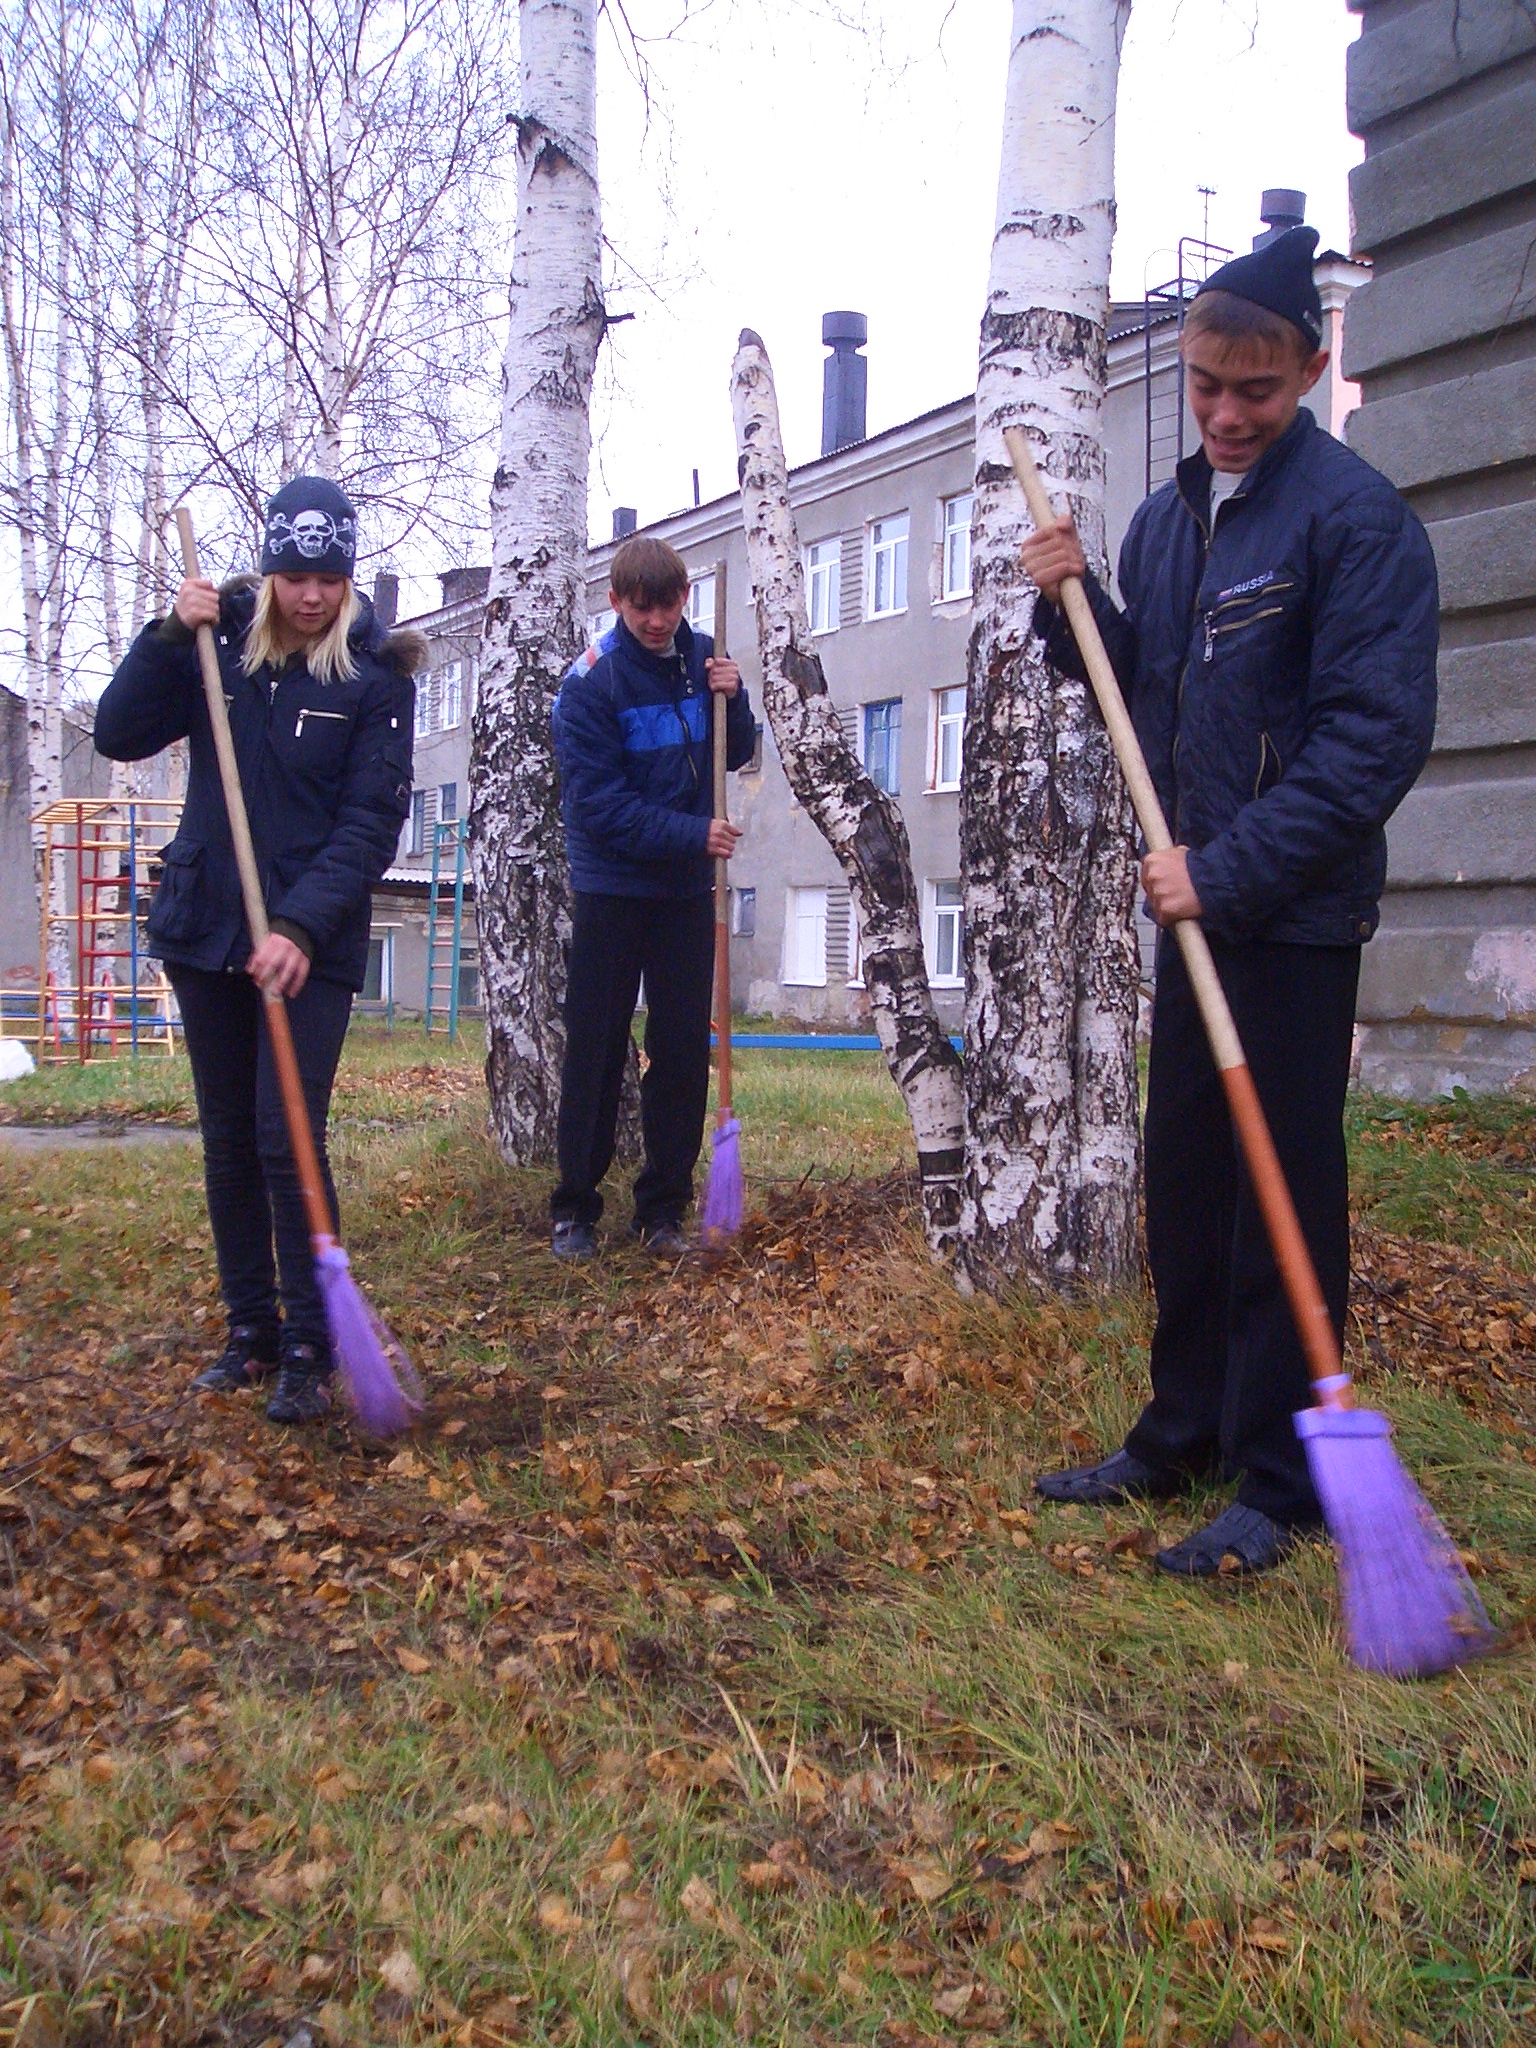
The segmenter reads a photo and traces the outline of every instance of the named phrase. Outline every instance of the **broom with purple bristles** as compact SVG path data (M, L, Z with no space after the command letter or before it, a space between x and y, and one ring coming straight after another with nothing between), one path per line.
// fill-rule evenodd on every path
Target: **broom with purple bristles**
M740 1124L732 1109L731 1014L728 861L717 857L714 889L715 931L714 1015L717 1044L717 1123L713 1138L713 1151L700 1212L701 1233L707 1243L720 1244L740 1231L744 1209L744 1183L740 1152ZM728 701L724 693L713 693L713 818L727 819L727 735ZM716 564L714 655L723 658L726 652L726 563Z
M284 998L274 988L263 988L265 1018L294 1160L303 1198L335 1362L349 1403L361 1429L374 1436L394 1435L414 1423L424 1410L420 1384L408 1356L365 1299L350 1272L348 1257L337 1239L307 1109ZM196 644L252 947L258 950L270 934L212 630L205 624L197 629ZM198 554L190 513L182 506L174 511L186 577L199 576Z
M1495 1637L1454 1545L1391 1448L1391 1425L1383 1414L1355 1408L1330 1317L1239 1038L1202 928L1192 920L1174 927L1305 1355L1317 1404L1294 1417L1338 1559L1346 1635L1351 1658L1362 1669L1403 1678L1435 1675L1492 1647ZM1059 594L1099 704L1149 850L1166 849L1174 843L1081 580L1068 577ZM1003 436L1037 529L1052 524L1055 517L1022 428L1009 427Z

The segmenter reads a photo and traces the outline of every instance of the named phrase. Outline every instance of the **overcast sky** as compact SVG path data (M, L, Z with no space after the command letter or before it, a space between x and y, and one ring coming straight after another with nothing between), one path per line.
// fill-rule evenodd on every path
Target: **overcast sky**
M636 505L643 523L691 502L691 468L698 466L705 500L735 487L727 376L739 327L757 327L774 357L791 463L819 453L822 311L847 307L869 316L869 428L876 432L971 389L993 220L1010 7L1004 0L870 0L871 35L837 25L829 0L715 0L669 41L650 44L652 114L606 26L600 62L600 151L606 233L614 252L612 307L636 317L612 332L600 378L591 502L592 535L606 538L613 504ZM1361 151L1344 124L1344 49L1359 25L1341 0L1135 0L1121 74L1117 153L1118 222L1112 290L1128 298L1172 274L1177 237L1202 232L1201 184L1212 186L1211 239L1246 250L1264 186L1299 186L1325 245L1348 248L1347 173ZM629 17L648 31L674 20L683 0L637 0Z

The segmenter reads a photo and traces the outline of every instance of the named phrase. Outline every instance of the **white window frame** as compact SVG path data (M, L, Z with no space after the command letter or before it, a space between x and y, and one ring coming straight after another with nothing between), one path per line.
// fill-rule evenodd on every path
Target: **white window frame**
M438 803L437 808L437 822L457 822L459 816L458 795L459 785L457 779L437 786ZM452 792L454 809L451 814L445 814L443 807L443 797L445 792Z
M828 888L826 884L792 885L785 891L784 985L796 987L825 987L827 983L826 954ZM819 944L813 937L810 948L812 959L805 959L805 940L807 929L814 934L819 933ZM819 898L819 916L815 911L814 900Z
M971 569L971 539L974 511L974 492L965 492L942 501L942 572L941 577L942 601L970 598L972 592ZM955 572L963 567L963 578ZM963 521L959 512L964 507Z
M604 609L588 615L586 620L588 644L594 646L617 624L617 613L611 608Z
M932 744L929 785L930 792L957 791L960 787L966 714L966 691L963 685L932 691ZM955 731L953 779L945 779L945 737L948 730ZM958 700L958 712L954 707Z
M805 568L809 617L812 634L817 635L835 632L840 624L841 594L841 539L834 537L808 544L805 551Z
M426 852L426 838L429 821L427 817L427 791L423 788L412 790L410 810L407 822L408 837L407 852L410 857L420 857Z
M888 785L879 785L885 794L899 798L901 791L901 735L904 722L904 700L900 695L871 701L861 705L857 729L859 760L869 772L870 713L878 709L887 709L892 703L898 707L899 715L896 731L895 759L892 763L889 746L890 734L889 724L886 729L888 768L894 767L894 778Z
M732 936L753 939L756 935L756 885L741 885L730 890L730 930ZM746 906L744 899L750 899L750 930L743 929L743 913Z
M910 542L910 514L904 510L871 521L869 527L869 620L897 616L905 612L907 607ZM883 563L888 565L890 602L882 606L880 588Z
M938 878L927 881L929 982L935 988L959 988L964 986L963 924L963 906L960 881L956 878ZM954 926L949 942L952 963L946 970L940 964L944 943L943 927L950 924ZM953 900L940 901L940 890L953 893Z
M696 631L705 631L713 635L715 621L714 617L715 607L716 571L710 570L691 577L685 615L691 628Z
M438 729L450 730L462 723L464 694L464 661L457 657L442 665L435 676L438 702Z
M388 1006L393 997L395 934L392 927L381 931L371 931L369 935L370 948L376 940L381 946L380 962L380 983L378 996L367 1000Z
M414 737L421 738L429 736L434 729L433 715L436 699L436 675L434 671L429 671L416 678L415 696Z

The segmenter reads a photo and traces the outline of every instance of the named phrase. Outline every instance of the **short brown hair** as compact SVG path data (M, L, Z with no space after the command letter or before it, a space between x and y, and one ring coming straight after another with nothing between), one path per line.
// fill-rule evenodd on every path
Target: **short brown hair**
M1227 345L1224 353L1234 353L1246 343L1260 342L1275 350L1292 352L1303 364L1309 362L1316 351L1299 326L1272 310L1233 292L1217 289L1198 293L1185 316L1181 347L1194 337L1205 334Z
M647 536L635 536L624 541L614 555L610 571L610 588L615 595L645 607L671 602L685 593L690 585L689 573L681 555L666 542Z

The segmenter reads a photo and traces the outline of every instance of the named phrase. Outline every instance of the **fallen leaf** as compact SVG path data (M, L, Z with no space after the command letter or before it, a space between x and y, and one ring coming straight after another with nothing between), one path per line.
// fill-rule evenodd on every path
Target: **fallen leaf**
M1382 1868L1373 1875L1367 1888L1367 1896L1372 1914L1392 1927L1401 1926L1401 1915L1395 1878L1389 1869Z
M570 1936L580 1930L585 1924L582 1918L574 1912L568 1900L558 1895L548 1895L540 1901L537 1911L538 1924L547 1933L562 1937Z
M397 1645L394 1652L397 1663L409 1675L418 1676L427 1674L433 1668L432 1660L403 1645Z
M935 2011L945 2018L958 2019L977 1996L980 1987L971 1981L935 1994L932 2001Z
M336 1975L338 1966L335 1959L316 1952L305 1955L300 1971L300 1985L310 1990L329 1985Z
M924 1904L932 1904L941 1898L953 1887L954 1879L944 1864L935 1857L927 1855L891 1859L888 1866L894 1874L908 1885L915 1896Z
M1260 1917L1253 1920L1244 1929L1242 1938L1243 1946L1278 1955L1290 1954L1293 1943L1277 1923L1272 1920Z
M424 1981L420 1970L409 1950L401 1944L390 1952L379 1967L379 1975L388 1989L401 1999L414 2003L419 1999L424 1988Z
M65 2048L67 2036L60 2002L50 1993L36 1993L0 2006L0 2038L12 2048Z
M1031 1832L1028 1845L1030 1855L1036 1857L1062 1854L1071 1848L1082 1844L1087 1838L1081 1831L1062 1820L1054 1820L1036 1826Z
M688 1879L679 1896L679 1906L695 1926L724 1934L733 1940L742 1941L746 1939L745 1929L732 1911L717 1900L711 1888L704 1879L696 1873Z
M739 1869L739 1880L748 1891L765 1892L793 1888L795 1880L791 1871L780 1864L769 1860L750 1862Z
M619 1954L619 1976L627 2009L638 2021L648 2024L655 2020L655 1957L648 1944L624 1943Z
M621 1833L613 1841L600 1860L580 1881L580 1890L590 1894L613 1894L625 1888L634 1879L635 1869L631 1847L627 1837Z
M398 1882L392 1880L386 1883L381 1892L379 1902L379 1917L390 1924L401 1924L411 1917L411 1898Z
M277 1830L277 1823L271 1815L259 1814L246 1821L229 1840L227 1846L236 1853L247 1853L264 1848Z
M1193 1918L1186 1922L1182 1930L1184 1939L1198 1952L1205 1952L1220 1946L1225 1932L1222 1922L1212 1918Z
M118 1764L114 1758L104 1753L96 1753L87 1758L82 1768L82 1777L85 1783L98 1787L111 1784L117 1776Z

